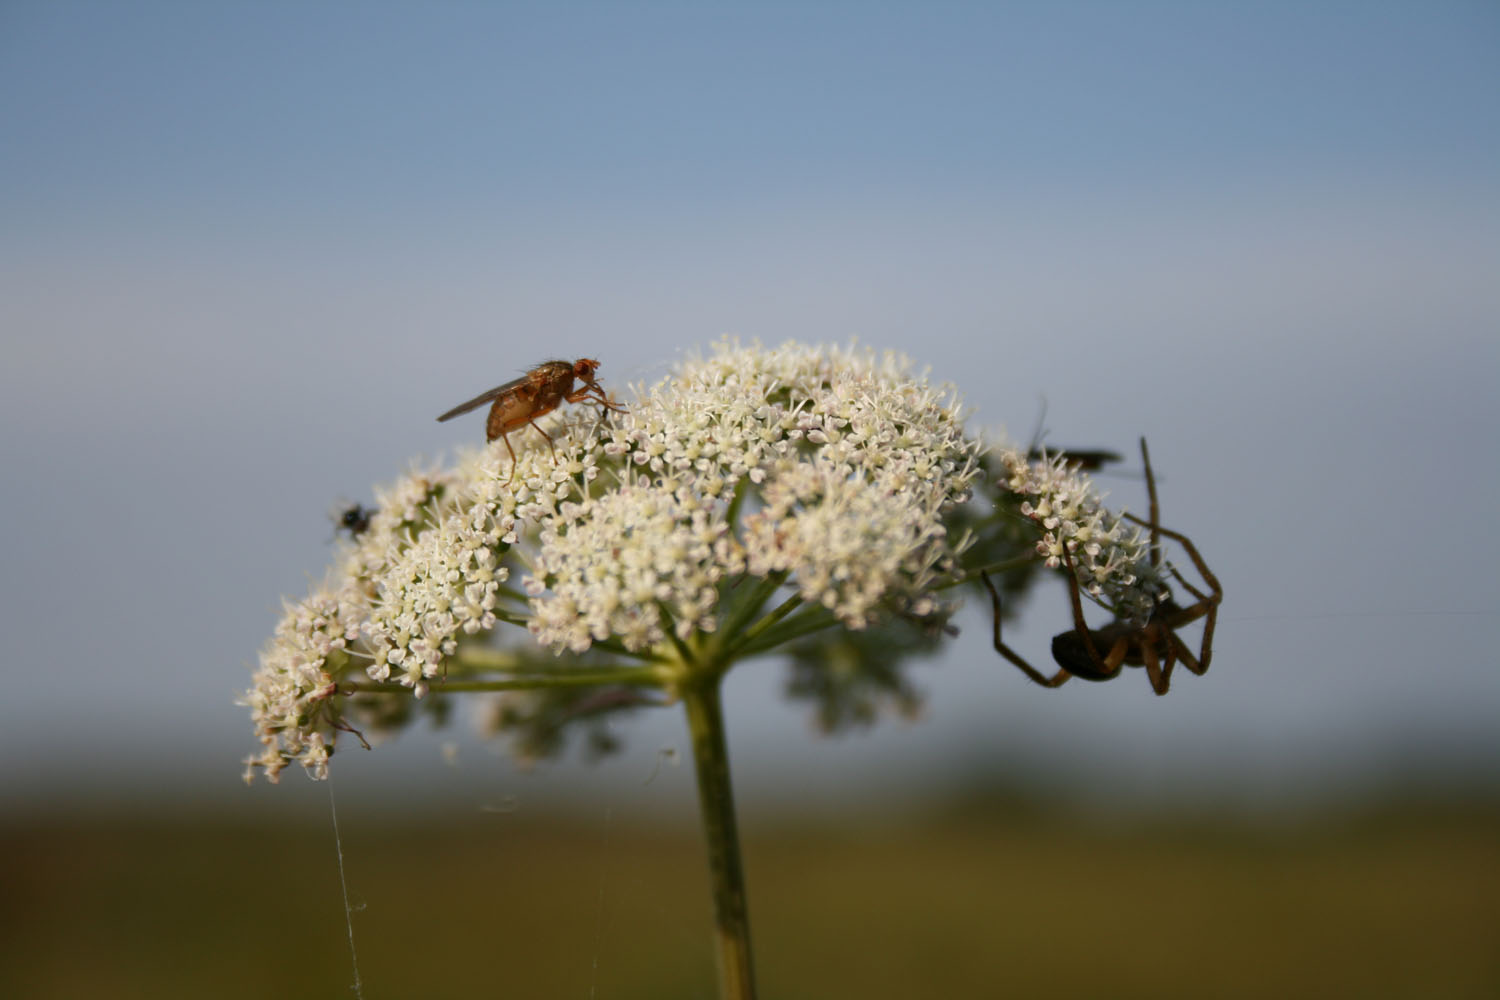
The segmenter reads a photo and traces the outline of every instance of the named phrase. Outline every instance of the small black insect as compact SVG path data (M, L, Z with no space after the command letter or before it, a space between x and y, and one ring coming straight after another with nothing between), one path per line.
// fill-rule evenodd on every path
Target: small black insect
M368 508L356 503L345 508L334 517L336 530L347 531L351 539L363 534L369 528L372 518L376 512L374 508Z

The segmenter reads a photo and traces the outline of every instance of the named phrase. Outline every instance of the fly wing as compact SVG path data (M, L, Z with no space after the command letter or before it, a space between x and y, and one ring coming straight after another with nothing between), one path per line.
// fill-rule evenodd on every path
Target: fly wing
M437 422L442 422L475 409L481 406L517 389L528 382L529 376L523 376L489 390L470 400L455 407L437 418Z

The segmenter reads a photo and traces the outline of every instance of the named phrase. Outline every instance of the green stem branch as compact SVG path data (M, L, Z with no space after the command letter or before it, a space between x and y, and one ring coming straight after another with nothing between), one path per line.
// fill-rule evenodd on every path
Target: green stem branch
M997 574L1021 567L1040 560L1034 553L1008 559L969 569L951 580L941 584L934 589L945 589L962 584L977 578L983 573Z
M734 638L728 648L725 660L726 664L741 655L742 650L751 646L767 631L803 604L802 598L794 594Z
M660 667L633 667L619 669L516 676L503 679L477 680L451 680L433 679L432 688L438 692L493 692L513 690L621 685L649 687L666 687L671 679ZM339 684L340 693L378 693L411 694L412 688L396 682L346 681Z
M774 628L762 633L755 641L738 646L735 651L736 658L748 658L775 649L782 645L840 624L839 620L820 605L806 608L803 613L796 614L782 621Z

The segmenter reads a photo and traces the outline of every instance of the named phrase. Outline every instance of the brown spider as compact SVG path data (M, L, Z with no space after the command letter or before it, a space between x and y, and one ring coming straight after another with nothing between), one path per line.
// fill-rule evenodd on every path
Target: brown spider
M994 604L994 648L1038 684L1055 689L1073 676L1098 682L1118 677L1124 666L1144 666L1153 689L1159 696L1168 692L1172 669L1178 661L1198 676L1206 673L1210 663L1217 611L1223 595L1221 585L1187 536L1160 526L1155 483L1145 439L1140 439L1150 505L1150 521L1144 521L1127 513L1122 516L1151 529L1151 566L1161 567L1159 537L1163 535L1181 544L1209 588L1207 594L1192 585L1174 567L1168 566L1168 573L1196 598L1195 603L1183 608L1167 593L1142 625L1119 619L1098 628L1089 628L1084 617L1079 586L1070 553L1063 549L1074 628L1055 636L1051 645L1053 658L1061 668L1050 677L1039 672L1001 640L1001 597L986 573L981 576ZM1199 653L1195 656L1175 631L1202 618L1205 623Z

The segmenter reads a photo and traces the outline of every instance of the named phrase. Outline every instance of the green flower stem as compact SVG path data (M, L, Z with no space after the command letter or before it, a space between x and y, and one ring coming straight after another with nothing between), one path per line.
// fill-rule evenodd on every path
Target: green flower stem
M732 609L717 632L717 636L736 637L784 582L788 574L783 571L772 573L755 583L748 594L742 597L736 602L730 602ZM739 582L743 582L745 578L741 578Z
M837 618L820 605L813 605L777 623L775 627L762 632L753 642L746 642L736 647L735 656L746 658L774 649L783 644L841 624Z
M653 649L629 650L620 640L613 638L602 640L595 640L590 648L606 652L617 656L654 663L671 663L676 661Z
M456 653L447 659L446 668L456 673L473 672L490 672L517 673L536 666L543 661L539 656L525 657L517 652L480 644L461 643Z
M699 674L682 691L692 743L699 791L701 818L706 840L714 906L720 989L720 1000L753 1000L755 995L746 886L740 850L730 778L728 752L719 688L721 674Z
M983 573L997 574L1021 567L1038 561L1039 557L1032 552L1022 556L1004 560L979 567L975 567L948 581L937 585L934 589L940 590L959 585L978 578Z
M529 597L524 590L503 585L498 585L497 590L498 595L525 607L529 607Z
M678 671L697 662L694 652L682 638L677 634L676 625L667 607L662 602L656 602L662 625L662 629L677 657Z
M618 685L666 688L671 682L671 674L658 666L548 674L540 674L488 680L435 680L432 686L435 691L444 693L481 692ZM355 681L339 683L340 693L372 693L411 694L410 687L394 682Z
M741 651L750 646L769 629L803 604L802 598L794 594L735 637L727 650L726 662L741 655Z
M726 512L726 522L733 531L738 525L738 516L751 487L751 482L748 476L743 476L737 482Z

